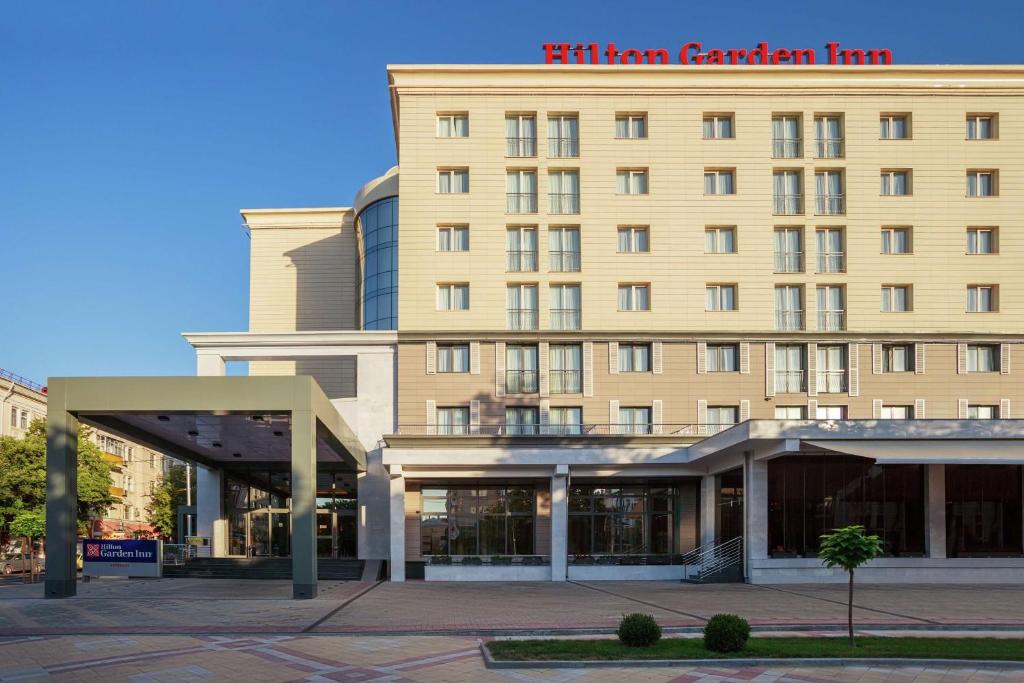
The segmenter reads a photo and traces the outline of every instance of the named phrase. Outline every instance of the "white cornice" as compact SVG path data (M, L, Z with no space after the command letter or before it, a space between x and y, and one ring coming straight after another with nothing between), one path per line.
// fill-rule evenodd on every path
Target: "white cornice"
M341 331L252 332L183 332L182 336L197 350L245 347L337 347L362 346L391 346L397 344L397 333L386 331L345 330Z

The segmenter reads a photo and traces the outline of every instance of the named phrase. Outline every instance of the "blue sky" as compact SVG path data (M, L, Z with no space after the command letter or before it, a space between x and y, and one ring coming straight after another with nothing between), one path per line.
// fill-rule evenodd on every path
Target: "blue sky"
M247 329L248 243L237 211L242 207L347 205L359 185L395 164L385 73L387 63L539 63L542 42L614 41L623 47L675 48L692 39L720 47L751 47L762 39L774 46L819 48L831 39L857 47L891 47L897 63L1019 63L1024 6L1020 1L843 3L803 2L527 2L283 2L231 1L91 2L7 2L0 22L0 366L42 382L49 375L128 374L192 374L195 361L180 331L231 331Z

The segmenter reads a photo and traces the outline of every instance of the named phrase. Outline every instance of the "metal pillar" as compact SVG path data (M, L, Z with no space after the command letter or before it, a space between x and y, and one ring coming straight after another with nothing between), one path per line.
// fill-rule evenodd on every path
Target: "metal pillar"
M311 411L294 411L292 417L291 472L293 597L306 599L317 597L316 514L316 418Z
M46 474L46 509L47 553L45 587L45 597L50 598L72 597L76 594L77 570L77 514L78 502L77 479L78 421L76 417L65 410L66 402L66 388L63 380L52 380L49 386L48 397Z

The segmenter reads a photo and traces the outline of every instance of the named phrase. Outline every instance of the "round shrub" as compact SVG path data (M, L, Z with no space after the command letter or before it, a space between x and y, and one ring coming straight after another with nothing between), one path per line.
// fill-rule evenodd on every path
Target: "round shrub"
M750 635L750 625L744 618L733 614L717 614L710 619L704 628L704 648L710 651L721 653L736 652L743 649Z
M629 647L648 647L658 642L661 637L661 629L652 615L639 613L625 614L620 622L617 632L620 642Z

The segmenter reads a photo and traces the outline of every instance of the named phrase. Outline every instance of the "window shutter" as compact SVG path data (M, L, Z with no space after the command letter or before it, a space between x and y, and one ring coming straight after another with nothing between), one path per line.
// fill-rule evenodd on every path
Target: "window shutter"
M817 419L817 413L818 401L815 399L808 399L807 409L808 419L814 420Z
M771 397L775 396L775 380L774 376L775 372L774 364L775 358L775 344L770 342L764 343L765 353L765 397Z
M848 346L848 374L849 378L848 387L848 396L855 397L859 396L859 344L851 342Z
M926 345L923 343L917 343L914 345L915 349L915 374L925 374L926 370Z
M739 372L742 374L750 374L750 342L741 342L739 345Z
M480 422L480 401L475 399L470 401L470 434L479 434Z
M427 400L425 403L425 412L427 431L426 429L427 434L432 435L436 433L436 420L437 416L436 411L436 401L432 400Z
M470 373L478 376L481 372L480 353L480 342L472 342L470 345Z
M592 397L594 392L593 385L593 342L587 341L582 343L583 377L583 397Z
M697 400L697 411L698 433L700 435L708 435L707 420L707 400Z
M538 380L539 390L539 396L544 397L549 395L549 342L542 342L538 344L538 370L539 376Z
M967 419L968 411L968 399L958 399L958 419Z
M620 430L619 425L620 416L619 415L619 400L609 400L609 433L614 434L618 434Z
M883 371L883 360L882 355L883 349L882 344L875 343L871 345L872 349L872 374L881 374Z
M506 351L504 342L497 342L494 344L495 352L495 395L499 397L505 396L505 371Z
M915 399L914 406L914 419L926 419L926 399Z
M1011 399L1001 399L999 406L999 415L1000 419L1011 419Z
M651 352L652 374L663 374L663 343L660 341L654 341L651 345Z
M550 400L544 399L539 401L539 415L540 433L544 434L548 433L548 427L550 423Z
M883 403L881 399L872 399L872 419L880 419Z
M662 400L652 400L652 433L657 434L662 434L663 410L663 404Z
M425 371L427 375L431 375L436 374L436 368L437 346L436 342L426 342L426 367Z
M745 399L740 401L739 406L739 417L738 415L739 422L743 422L750 419L750 401Z
M1007 376L1011 371L1011 344L1000 344L1000 373Z
M707 370L706 368L707 346L706 342L698 342L696 346L696 351L697 355L696 362L696 370L697 374L706 374Z
M960 343L962 344L957 344L957 374L965 374L967 371L967 344Z
M617 374L619 371L619 346L618 342L608 342L608 352L609 374Z
M807 343L807 357L806 361L807 371L807 392L808 396L817 396L817 372L816 368L817 352L817 343Z

